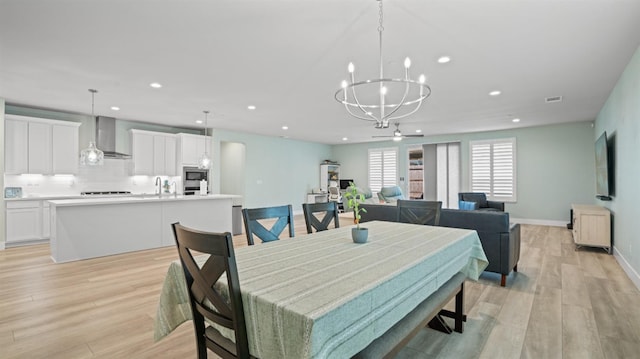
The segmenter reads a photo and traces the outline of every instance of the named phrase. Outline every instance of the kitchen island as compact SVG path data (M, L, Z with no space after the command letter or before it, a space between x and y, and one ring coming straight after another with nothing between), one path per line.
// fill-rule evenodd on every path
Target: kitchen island
M232 232L232 202L240 196L232 195L180 196L169 195L160 197L156 196L142 196L57 200L49 201L51 210L50 221L51 228L50 241L51 256L54 261L59 263L167 246L175 245L171 224L178 221L186 226L205 231L222 232Z

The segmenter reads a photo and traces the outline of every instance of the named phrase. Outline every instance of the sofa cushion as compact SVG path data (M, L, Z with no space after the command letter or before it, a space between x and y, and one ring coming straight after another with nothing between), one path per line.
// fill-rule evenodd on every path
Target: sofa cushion
M461 200L466 201L474 202L478 203L478 208L484 208L488 207L486 196L484 193L463 193L462 196Z
M459 209L462 210L477 210L478 208L478 204L477 202L465 201L459 201Z

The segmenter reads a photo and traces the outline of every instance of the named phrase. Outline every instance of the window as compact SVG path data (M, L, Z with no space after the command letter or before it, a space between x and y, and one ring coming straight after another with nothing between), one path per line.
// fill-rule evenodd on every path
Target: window
M508 138L508 139L477 141L470 141L470 186L472 192L483 192L487 194L488 199L511 202L516 202L516 142L515 138Z
M382 187L397 186L397 148L382 148L380 149L369 149L369 153L368 166L369 172L368 176L369 180L369 186L372 192L379 192Z

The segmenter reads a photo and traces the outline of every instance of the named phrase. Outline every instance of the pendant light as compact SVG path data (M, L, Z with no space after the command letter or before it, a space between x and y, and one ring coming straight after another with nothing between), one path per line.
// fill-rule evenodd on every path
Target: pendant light
M383 5L382 0L377 0L379 9L378 39L379 43L379 78L361 81L357 81L355 77L355 67L353 63L348 64L349 81L343 80L341 87L334 95L335 99L344 105L348 114L362 120L374 122L376 128L388 128L391 121L396 121L411 115L417 111L423 102L431 93L430 87L426 83L425 75L420 75L417 80L410 78L409 73L411 62L408 56L404 62L404 78L397 78L385 77L383 67L382 35L384 30L383 23ZM366 99L366 102L361 102L360 99ZM372 101L377 98L377 102Z
M208 120L208 115L209 111L206 110L202 112L205 114L205 150L203 154L200 158L198 164L198 168L201 169L209 170L211 166L211 159L209 155L208 156L207 145L208 140L207 136L208 126L207 128Z
M90 141L88 148L82 150L80 154L80 164L84 166L99 166L103 165L104 161L104 153L96 147L95 141ZM87 91L91 92L92 99L91 116L92 119L95 119L94 110L94 96L98 91L94 89L90 89Z

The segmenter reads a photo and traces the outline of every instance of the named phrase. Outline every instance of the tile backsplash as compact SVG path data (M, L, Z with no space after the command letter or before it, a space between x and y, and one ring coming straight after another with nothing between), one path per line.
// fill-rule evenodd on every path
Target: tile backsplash
M129 191L136 194L141 193L155 193L155 176L130 176L131 159L104 159L104 166L90 167L80 166L78 175L5 175L4 187L23 187L23 197L61 195L78 195L82 192L89 191ZM181 177L160 176L164 184L165 179L171 183L175 181L179 194L182 188Z

